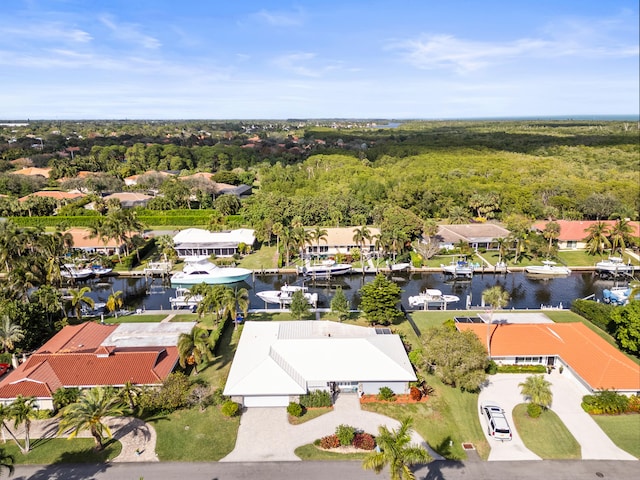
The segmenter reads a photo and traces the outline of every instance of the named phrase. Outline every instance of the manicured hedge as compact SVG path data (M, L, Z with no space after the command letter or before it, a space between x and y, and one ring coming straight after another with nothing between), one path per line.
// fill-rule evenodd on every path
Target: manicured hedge
M545 373L547 368L543 365L502 365L497 367L497 372L500 373Z
M71 216L59 216L37 217L9 217L14 224L21 227L55 227L59 225L63 225L73 227L89 227L94 225L99 214L97 212L93 215Z
M611 314L615 306L608 304L596 302L589 300L583 300L579 299L573 301L571 307L572 311L580 315L606 332L613 333L615 329L615 326L611 320Z

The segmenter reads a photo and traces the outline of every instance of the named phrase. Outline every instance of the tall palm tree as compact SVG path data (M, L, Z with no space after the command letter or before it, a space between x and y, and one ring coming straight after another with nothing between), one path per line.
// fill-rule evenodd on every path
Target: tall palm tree
M0 319L0 347L3 353L6 352L11 352L15 349L15 344L24 338L24 332L21 326L12 322L11 318L7 315L3 315Z
M551 389L551 383L545 379L544 375L533 375L526 378L526 380L518 385L521 389L521 393L532 403L536 404L544 408L548 408L552 404L553 395Z
M71 297L69 301L72 309L75 313L78 320L82 319L82 310L83 304L93 308L95 304L93 299L86 295L87 293L91 291L91 287L85 286L79 289L70 289L68 293Z
M10 406L10 415L14 422L14 428L18 428L19 425L24 424L25 430L25 434L24 447L17 443L22 453L27 454L30 450L30 431L31 421L37 417L37 412L36 399L33 397L24 397L19 394Z
M499 256L498 262L501 263L506 256L507 251L509 243L507 239L503 237L499 238L496 238L495 241L496 247L498 248L498 252Z
M237 288L233 289L228 287L225 291L224 300L224 308L227 314L230 314L237 328L237 314L239 308L243 313L246 318L250 301L248 292L246 288Z
M108 312L115 312L115 316L117 319L117 312L123 305L123 300L121 297L123 292L120 290L116 291L112 291L112 294L108 298L105 306Z
M466 207L455 205L449 209L449 213L448 217L450 224L463 224L468 223L469 219L469 212Z
M556 222L551 221L546 224L544 229L542 233L543 237L548 240L548 254L551 255L553 245L553 241L559 237L561 228L559 224Z
M379 426L379 433L376 437L376 442L380 451L370 453L363 461L362 465L363 469L372 470L379 474L388 464L390 471L390 476L392 480L414 480L415 476L410 467L416 464L429 462L431 458L427 451L423 448L411 444L412 420L407 417L402 421L400 426L396 429L389 431L386 426Z
M633 228L629 225L629 221L625 219L619 219L611 228L609 232L609 238L613 252L619 250L621 254L625 252L626 246L632 242L632 238Z
M490 306L490 318L487 324L487 346L489 359L491 359L491 328L495 311L495 310L503 308L509 303L510 294L497 284L496 286L487 289L482 292L482 297L485 303Z
M96 450L101 451L104 447L103 442L105 437L112 437L110 429L103 420L107 417L125 416L130 413L129 409L123 401L110 388L102 387L95 387L89 390L84 391L78 402L71 404L61 409L58 436L70 430L69 438L75 438L80 431L89 430L96 443Z
M605 253L603 251L611 246L608 236L609 232L608 225L601 221L597 221L597 222L589 226L585 231L587 235L584 240L586 243L588 252L592 255Z
M316 248L317 246L316 252L319 260L320 256L320 241L323 240L327 243L327 239L328 231L319 226L315 226L311 231L311 237L316 243Z
M180 365L184 368L188 365L193 365L197 374L199 365L203 359L211 360L212 356L209 340L210 336L208 331L197 326L192 328L191 332L180 334L177 345Z
M361 252L361 256L364 262L364 254L363 249L365 240L371 241L371 233L366 225L363 225L359 228L355 228L353 231L353 240L359 247ZM363 271L364 273L364 268Z

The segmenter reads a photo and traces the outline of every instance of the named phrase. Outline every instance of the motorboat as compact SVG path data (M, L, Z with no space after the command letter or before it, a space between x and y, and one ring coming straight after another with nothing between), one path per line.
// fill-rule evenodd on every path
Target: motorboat
M441 268L444 273L456 277L461 277L472 278L474 270L474 266L465 259L461 258L457 260L454 260L448 265L441 264Z
M196 285L201 283L210 284L224 284L240 282L246 279L252 274L252 270L236 267L219 267L208 260L208 257L195 258L186 260L182 271L172 274L170 281L172 286L177 286Z
M334 260L326 260L320 264L310 265L306 265L303 267L297 267L298 274L314 277L328 277L346 274L351 272L352 268L351 264L336 263Z
M298 291L302 291L305 298L310 305L316 307L318 302L318 293L309 293L307 287L301 286L291 286L286 284L278 290L271 290L256 292L256 295L266 303L271 304L278 304L281 306L289 305L291 303L294 293Z
M427 309L431 306L446 309L447 304L458 302L460 298L454 295L446 295L437 289L427 289L418 295L409 297L408 300L410 306L415 308L416 307Z
M391 264L389 268L393 271L405 271L410 269L411 267L411 263L398 263L394 264Z
M61 269L60 273L63 278L67 279L76 280L80 280L88 278L94 275L94 271L90 268L86 267L79 267L73 264L64 264Z
M610 257L606 260L603 260L595 264L596 272L611 275L632 274L634 270L634 266L629 263L627 264L624 263L622 258L618 257Z
M568 267L556 264L556 262L548 260L544 260L542 265L537 265L529 266L525 267L525 272L531 274L551 276L558 275L570 275L571 271Z
M188 288L181 287L177 287L176 290L176 297L170 297L169 300L172 309L177 309L184 308L195 309L202 300L203 296L199 294L193 295Z
M632 290L631 287L625 286L627 287L614 287L610 289L603 289L603 301L610 304L617 305L625 305L629 302ZM636 299L640 299L640 294L636 295Z
M98 277L101 276L107 275L113 271L113 269L112 268L104 267L100 265L92 265L91 268L93 274Z

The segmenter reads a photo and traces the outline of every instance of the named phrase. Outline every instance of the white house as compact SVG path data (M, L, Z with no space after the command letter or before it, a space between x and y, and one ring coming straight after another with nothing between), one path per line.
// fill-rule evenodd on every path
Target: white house
M338 254L349 254L353 248L362 248L364 252L372 252L376 251L375 240L380 234L380 230L375 227L366 227L369 231L369 238L364 238L362 244L358 244L354 239L355 232L361 227L352 227L325 228L327 235L318 241L315 240L307 245L305 253L314 256L318 255L325 256L332 256Z
M315 390L354 392L377 394L383 385L398 393L408 393L408 383L417 379L399 335L392 334L388 328L369 328L327 321L292 321L287 322L246 322L238 346L224 390L225 394L247 407L287 406L290 401L297 401L299 396Z
M237 253L239 244L244 244L252 247L255 242L255 231L251 229L238 229L229 231L215 232L211 232L207 230L195 228L188 228L175 235L173 239L174 243L174 247L179 257L183 258L214 255L218 257L230 257Z

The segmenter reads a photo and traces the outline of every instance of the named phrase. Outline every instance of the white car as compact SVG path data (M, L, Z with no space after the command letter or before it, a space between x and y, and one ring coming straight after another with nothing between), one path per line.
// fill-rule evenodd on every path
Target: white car
M503 441L512 439L512 433L510 427L504 414L504 410L494 402L487 401L482 403L480 407L480 411L486 422L488 435L493 438Z

